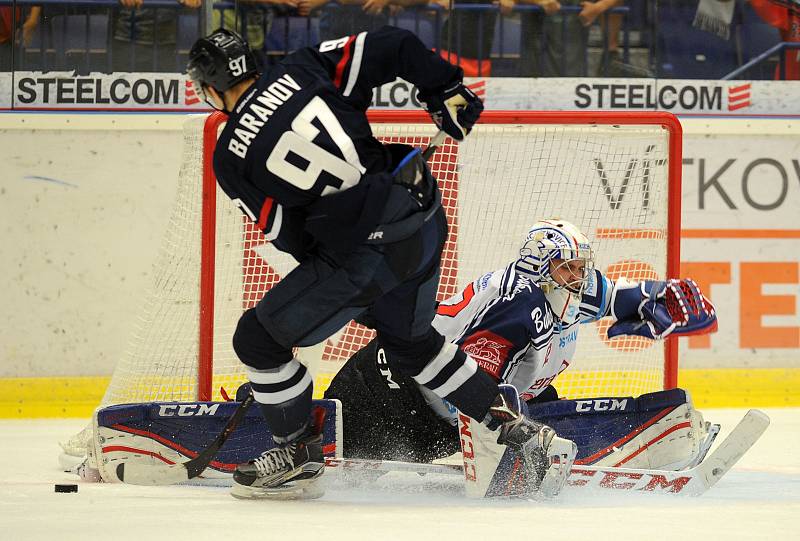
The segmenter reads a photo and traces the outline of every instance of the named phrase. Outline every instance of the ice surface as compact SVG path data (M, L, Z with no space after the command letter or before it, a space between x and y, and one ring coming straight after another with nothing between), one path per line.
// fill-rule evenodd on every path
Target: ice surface
M202 486L144 487L84 483L57 469L58 442L83 427L82 420L0 421L0 540L80 540L191 541L232 539L237 540L412 540L521 539L541 541L627 539L713 540L718 539L800 539L800 409L766 409L773 422L763 437L716 486L698 499L643 494L575 493L568 488L553 502L466 500L456 478L392 474L369 486L352 487L331 476L326 495L320 500L299 502L243 501L233 499L226 488ZM746 410L704 410L705 419L722 424L721 442ZM54 483L78 482L78 494L54 493Z

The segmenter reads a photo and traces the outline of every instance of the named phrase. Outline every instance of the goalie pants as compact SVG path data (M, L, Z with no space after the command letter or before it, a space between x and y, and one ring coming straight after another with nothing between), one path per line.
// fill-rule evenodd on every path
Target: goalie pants
M338 399L342 404L343 432L343 454L347 458L428 462L451 455L461 449L458 431L452 420L442 418L429 404L416 382L410 377L391 369L385 352L377 339L373 339L369 344L354 354L338 372L325 393L326 399ZM549 385L540 395L527 401L529 405L558 399L557 391Z
M445 344L444 339L431 325L435 312L440 260L447 233L447 223L443 209L439 208L419 230L406 239L390 244L362 245L347 254L321 250L302 262L266 294L256 307L244 313L238 324L233 341L235 351L244 364L256 399L278 443L293 439L304 430L310 417L312 390L311 378L305 367L292 356L292 347L318 344L354 319L376 330L385 348L390 351L394 368L400 373L424 378L424 383L434 390L445 390L447 398L467 414L482 420L497 394L496 383L462 352Z

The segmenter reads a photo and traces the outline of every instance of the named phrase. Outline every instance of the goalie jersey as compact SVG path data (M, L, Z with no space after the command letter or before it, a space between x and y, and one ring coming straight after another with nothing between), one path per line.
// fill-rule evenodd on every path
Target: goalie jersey
M448 340L456 343L477 362L480 367L499 381L513 384L526 400L534 399L553 382L559 374L568 368L576 350L580 324L594 321L608 315L614 283L597 270L593 271L582 297L577 318L570 314L571 324L564 323L555 315L542 290L527 276L516 271L514 262L502 269L488 273L471 283L459 294L440 304L433 325ZM453 417L452 408L448 405L441 406L441 399L421 388L431 407L443 416Z
M512 261L506 268L486 274L469 284L463 291L440 304L432 325L448 340L456 343L477 362L479 366L497 380L514 384L525 400L534 400L547 389L560 373L567 369L576 350L580 323L587 323L608 315L614 283L595 269L582 296L579 318L567 326L557 318L540 288L525 276L517 272ZM452 405L416 383L413 379L391 370L390 363L376 339L354 355L336 375L324 396L342 400L346 418L349 413L374 424L370 430L352 430L349 441L363 439L366 432L383 434L383 426L410 434L408 441L430 440L437 443L447 439L450 430L457 422L457 411ZM384 444L369 442L364 447L382 448ZM345 441L350 426L345 422ZM364 414L366 407L371 407L369 416ZM421 449L433 447L420 444Z

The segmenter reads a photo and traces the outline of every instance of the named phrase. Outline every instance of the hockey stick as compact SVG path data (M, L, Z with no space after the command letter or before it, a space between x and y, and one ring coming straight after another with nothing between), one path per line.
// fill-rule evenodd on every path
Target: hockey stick
M152 486L177 484L198 477L212 461L232 433L244 417L254 400L254 394L250 393L237 408L219 435L215 438L213 442L195 457L184 463L167 465L149 464L144 464L133 462L119 464L116 469L116 475L119 480L128 484Z
M241 421L254 400L251 392L237 408L221 432L210 445L195 457L184 463L163 465L155 464L143 464L135 462L122 463L117 466L115 472L119 481L129 484L151 486L178 484L196 478L207 468L230 435ZM427 160L444 141L446 133L441 130L432 137L422 156Z
M439 130L431 139L428 146L426 148L422 153L422 156L427 162L434 153L438 147L442 145L446 136L446 132Z
M770 422L768 417L760 410L750 410L719 446L708 457L695 467L680 471L623 468L599 466L573 466L567 484L567 490L584 489L608 489L620 491L643 492L663 494L677 494L685 496L699 496L716 484L763 434ZM405 472L423 474L464 475L462 466L356 459L326 459L329 467L352 471Z

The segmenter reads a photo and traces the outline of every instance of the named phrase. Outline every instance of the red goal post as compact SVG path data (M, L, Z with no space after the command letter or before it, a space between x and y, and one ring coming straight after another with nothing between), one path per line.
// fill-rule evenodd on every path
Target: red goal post
M514 260L532 222L556 215L576 223L593 242L597 267L613 278L650 279L679 276L682 129L676 117L668 113L485 111L472 133L461 144L447 139L430 159L431 170L438 181L451 230L443 252L438 300L454 295L473 280ZM161 401L220 400L222 387L231 395L246 378L230 342L241 312L254 305L294 264L290 257L277 251L216 185L211 158L225 115L188 115L183 132L183 156L172 213L152 272L153 282L142 296L142 306L128 346L116 365L101 405ZM554 383L563 397L633 396L677 386L678 352L676 337L654 343L638 337L606 338L608 323L598 322L581 332L576 356ZM312 369L317 397L344 361L372 337L370 330L352 323L318 346L298 349L297 356ZM425 148L437 130L424 112L375 110L368 113L377 138ZM84 455L90 430L85 430L61 444L68 454ZM481 360L489 363L497 352L487 347ZM560 339L575 340L575 334Z
M674 277L679 275L680 249L681 160L682 129L676 117L670 113L658 112L626 113L597 112L485 111L481 117L480 124L466 142L479 135L483 126L538 126L607 127L613 132L614 128L631 127L662 130L667 139L664 156L657 158L665 161L667 184L664 202L667 207L664 231L651 231L647 227L639 229L632 227L627 231L622 228L598 228L595 232L587 231L591 239L592 234L620 235L665 236L666 265L665 276ZM197 399L210 401L214 395L214 359L215 305L214 301L215 281L215 252L217 228L217 188L211 164L211 159L218 131L225 120L224 115L215 112L205 123L203 142L203 200L200 284L200 298ZM430 120L425 112L384 110L372 110L369 114L370 121L376 126L391 125L413 125L430 126ZM678 347L674 338L665 341L663 360L663 388L671 388L677 386ZM426 141L414 139L413 144L422 146ZM529 223L545 216L530 216ZM408 141L410 136L400 135L400 140ZM491 271L493 267L486 267L480 272ZM562 216L575 222L572 216ZM443 280L448 277L443 271ZM364 344L363 336L359 343Z

